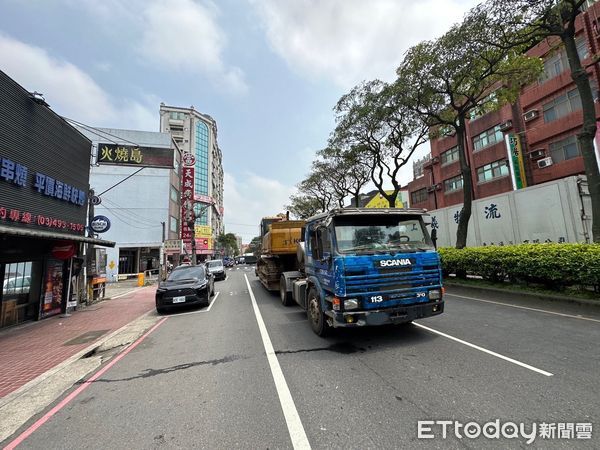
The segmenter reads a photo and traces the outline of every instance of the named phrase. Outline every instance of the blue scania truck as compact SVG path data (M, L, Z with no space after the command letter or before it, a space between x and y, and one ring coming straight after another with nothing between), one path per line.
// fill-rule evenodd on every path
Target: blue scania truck
M407 323L413 320L441 314L444 309L441 266L439 256L433 245L425 225L426 210L393 208L342 208L308 218L302 232L301 242L298 248L298 270L282 272L280 282L280 295L283 304L296 303L306 310L313 331L320 336L325 336L331 328Z

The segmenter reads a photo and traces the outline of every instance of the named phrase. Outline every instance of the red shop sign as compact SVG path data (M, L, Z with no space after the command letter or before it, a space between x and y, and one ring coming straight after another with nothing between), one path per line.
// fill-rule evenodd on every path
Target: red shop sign
M70 241L59 241L52 249L52 256L57 259L61 260L65 260L70 258L75 255L76 251L76 247L74 243Z

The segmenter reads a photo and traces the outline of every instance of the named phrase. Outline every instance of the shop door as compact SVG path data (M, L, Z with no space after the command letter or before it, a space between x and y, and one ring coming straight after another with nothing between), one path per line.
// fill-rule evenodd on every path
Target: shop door
M2 295L0 298L0 327L4 327L17 324L29 320L37 319L39 308L39 297L35 291L39 292L39 289L34 289L34 283L39 283L39 276L36 276L36 270L39 266L39 263L31 261L4 264L0 265L0 271L2 283Z
M119 274L129 274L136 273L136 267L137 249L120 249L119 254Z

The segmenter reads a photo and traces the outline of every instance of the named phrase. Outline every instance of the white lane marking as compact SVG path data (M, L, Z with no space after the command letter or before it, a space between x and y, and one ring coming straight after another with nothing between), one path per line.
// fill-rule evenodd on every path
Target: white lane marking
M286 382L264 322L246 274L244 274L261 336L272 374L280 402L294 449L312 449L307 437L288 386Z
M499 302L471 297L448 293L445 295L461 298L482 302L500 305L510 307L527 310L539 312L565 317L596 322L600 323L600 319L595 319L579 315L573 315L555 312L542 309L528 307Z
M418 323L414 323L415 326L422 328L431 332L455 341L467 346L491 355L504 360L525 368L541 374L548 377L553 376L553 374L549 372L545 371L511 358L505 356L468 342L431 328Z
M189 312L183 313L174 314L168 317L177 317L187 315L197 314L204 313L208 313L212 307L215 303L221 291L217 291L215 295L215 296L210 304L207 309L203 309L203 310Z

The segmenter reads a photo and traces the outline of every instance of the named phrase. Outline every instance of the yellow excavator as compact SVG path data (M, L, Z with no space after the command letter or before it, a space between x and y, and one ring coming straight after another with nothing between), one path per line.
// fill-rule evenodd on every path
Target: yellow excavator
M261 254L257 261L256 268L256 274L267 290L274 291L280 291L280 279L283 272L294 271L299 269L297 254L298 245L305 222L300 220L289 220L289 212L286 214L279 214L276 216L266 217L262 218L260 225L260 235L262 244L261 249Z

